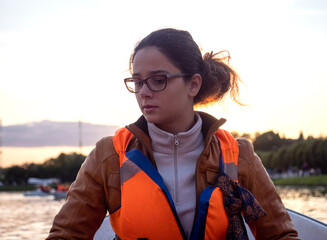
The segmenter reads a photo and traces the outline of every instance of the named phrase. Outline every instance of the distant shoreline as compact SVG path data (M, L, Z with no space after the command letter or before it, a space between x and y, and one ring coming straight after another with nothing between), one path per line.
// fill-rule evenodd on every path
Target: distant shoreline
M321 186L323 187L327 187L327 175L321 175L317 176L299 177L293 178L277 179L273 180L274 184L277 186L285 186L306 187L317 187ZM27 191L34 190L36 187L33 185L21 185L17 186L0 186L0 192L7 191Z
M5 186L0 186L0 192L17 192L30 191L35 189L37 188L33 185L22 185L14 186L9 185Z
M274 179L273 181L275 185L286 186L327 186L327 175L319 175L317 176L298 177L292 178Z

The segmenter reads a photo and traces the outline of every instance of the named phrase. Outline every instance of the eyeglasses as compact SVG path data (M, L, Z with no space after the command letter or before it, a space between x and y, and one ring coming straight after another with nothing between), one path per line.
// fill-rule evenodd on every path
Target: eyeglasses
M181 77L189 76L189 74L179 73L175 74L164 74L154 75L144 79L133 78L125 78L124 81L127 88L131 93L139 93L141 90L144 84L145 83L150 90L156 92L163 91L167 86L168 79L174 78Z

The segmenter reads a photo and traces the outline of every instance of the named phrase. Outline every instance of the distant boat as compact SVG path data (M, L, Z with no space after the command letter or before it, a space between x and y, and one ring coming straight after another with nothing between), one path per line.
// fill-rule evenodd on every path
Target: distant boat
M55 200L65 199L69 186L67 185L62 184L58 184L56 187L56 189L54 189L47 185L43 185L38 187L35 190L26 192L25 191L24 196L30 197L31 196L48 196L53 195Z
M39 196L44 197L42 196L47 196L51 195L51 192L46 192L39 188L36 189L32 191L30 191L24 192L24 196L30 197L31 196Z
M50 186L46 185L40 185L42 186L38 186L35 190L31 191L28 191L24 193L24 196L47 196L51 195L54 190L53 189L52 190Z
M45 179L41 178L37 178L32 177L28 178L28 184L40 185L45 186L55 183L55 184L59 184L60 180L57 178L47 178Z
M65 199L67 194L67 192L65 191L56 191L51 194L54 195L54 199L56 200Z
M29 197L37 196L41 197L48 196L54 196L54 200L56 200L65 199L66 197L67 192L63 191L57 191L53 189L49 192L45 192L38 188L38 189L32 191L28 191L24 193L24 196Z
M327 224L324 223L312 218L289 209L287 209L290 216L298 232L299 236L303 240L327 240ZM109 217L106 216L102 224L94 236L94 240L110 240L114 238L115 234L112 229L109 221ZM249 236L249 240L255 240L246 223L247 231Z

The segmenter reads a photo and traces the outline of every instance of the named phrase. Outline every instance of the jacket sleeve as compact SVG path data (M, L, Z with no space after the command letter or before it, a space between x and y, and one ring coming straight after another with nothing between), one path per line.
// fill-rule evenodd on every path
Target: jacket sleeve
M259 202L268 215L259 219L248 225L256 239L293 239L291 240L299 239L297 232L276 190L274 185L266 171L260 159L256 154L251 143L247 139L241 138L237 139L239 148L239 184L249 190Z
M58 214L55 216L51 230L47 240L54 239L93 239L94 234L100 226L107 212L107 207L105 197L102 162L100 150L96 147L88 156L78 172L76 179L71 185L64 204Z

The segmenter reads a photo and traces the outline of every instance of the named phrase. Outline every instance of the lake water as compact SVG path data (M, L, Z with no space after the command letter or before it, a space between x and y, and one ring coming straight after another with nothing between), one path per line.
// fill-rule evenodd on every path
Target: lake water
M12 193L8 192L0 192L0 240L15 240L32 239L37 240L46 239L54 217L61 207L65 200L54 200L53 196L39 197L26 197L20 192L16 192ZM276 187L286 207L304 214L321 221L327 224L327 187L322 187L308 188L302 187L298 188L290 187Z

